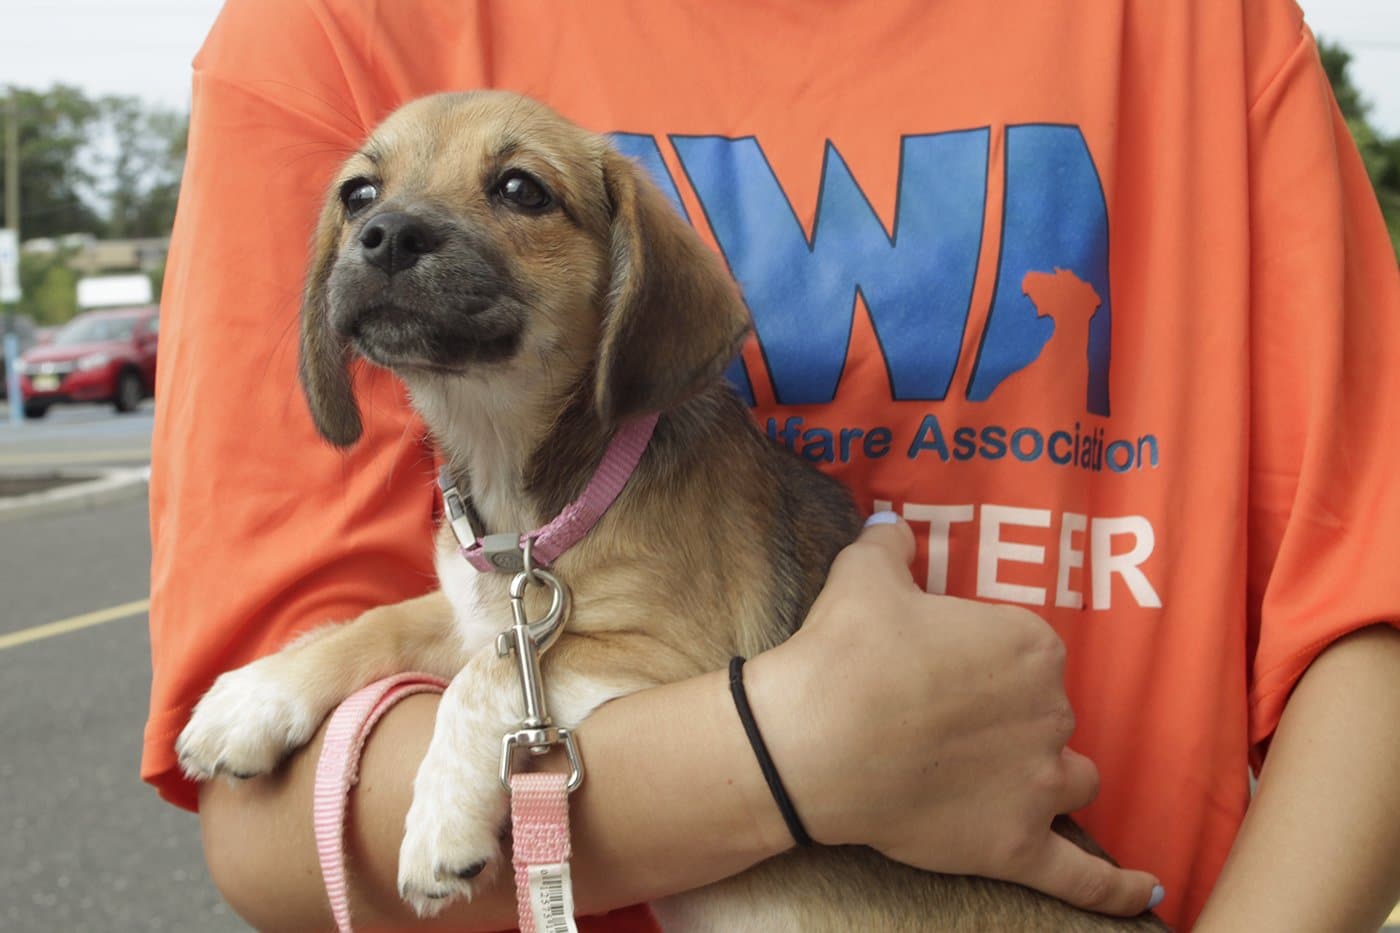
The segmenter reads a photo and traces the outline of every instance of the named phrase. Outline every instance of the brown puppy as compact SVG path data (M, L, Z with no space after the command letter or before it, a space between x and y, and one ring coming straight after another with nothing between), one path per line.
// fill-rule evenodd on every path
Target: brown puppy
M303 312L301 376L316 424L333 444L354 444L362 428L345 367L352 351L400 375L453 474L490 531L539 528L581 493L617 424L660 411L655 437L621 496L586 538L557 560L552 569L573 591L568 631L542 660L554 721L572 727L610 698L722 667L732 654L753 655L781 641L800 624L838 550L856 535L860 520L845 490L761 436L721 376L749 325L741 297L721 264L641 173L598 136L580 130L537 103L502 93L440 95L411 103L391 116L344 166L321 216ZM521 716L515 662L495 655L493 637L510 624L505 574L479 574L463 560L446 525L437 539L441 591L315 632L281 652L218 679L177 742L182 766L194 778L264 773L309 738L325 715L358 686L396 671L418 669L453 678L415 784L399 865L399 891L421 913L432 913L497 868L507 801L497 779L501 737ZM1123 921L1087 914L1015 885L921 873L857 847L794 851L738 877L657 905L668 930L1093 930L1162 928L1149 917Z

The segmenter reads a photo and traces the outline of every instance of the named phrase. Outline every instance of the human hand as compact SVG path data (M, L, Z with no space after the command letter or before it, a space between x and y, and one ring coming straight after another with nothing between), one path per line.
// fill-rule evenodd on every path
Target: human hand
M1027 610L923 593L907 568L915 550L911 530L900 522L871 525L837 559L802 628L788 642L754 659L745 670L747 691L767 744L809 834L820 843L869 845L894 859L931 871L985 876L1021 883L1086 909L1125 916L1140 913L1149 903L1158 880L1144 872L1121 869L1085 852L1050 829L1053 817L1088 805L1098 792L1098 775L1091 761L1065 747L1075 723L1063 686L1064 645L1047 623Z

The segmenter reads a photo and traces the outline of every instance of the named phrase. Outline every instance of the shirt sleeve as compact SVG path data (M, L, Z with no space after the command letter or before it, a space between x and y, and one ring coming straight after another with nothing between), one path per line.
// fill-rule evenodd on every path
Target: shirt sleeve
M188 155L165 283L150 498L153 551L150 618L153 677L142 764L142 777L177 805L195 807L195 787L180 776L172 747L194 704L217 675L272 651L305 629L424 592L432 586L432 458L398 381L385 371L361 366L355 380L366 427L362 441L348 451L335 450L317 436L297 382L298 312L313 223L336 168L392 104L395 90L376 91L359 66L351 22L339 19L314 0L230 0L194 63L194 93Z
M1249 678L1250 740L1258 761L1298 678L1321 651L1341 636L1370 625L1400 621L1400 432L1400 272L1368 177L1331 92L1312 35L1302 26L1295 49L1252 105L1249 123L1251 155L1251 449L1248 536L1250 667Z

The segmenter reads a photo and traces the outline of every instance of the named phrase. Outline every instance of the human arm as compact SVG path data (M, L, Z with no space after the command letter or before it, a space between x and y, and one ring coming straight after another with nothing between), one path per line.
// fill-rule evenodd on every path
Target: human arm
M1250 536L1252 609L1251 738L1257 752L1268 746L1256 795L1197 929L1204 931L1251 929L1327 931L1374 931L1400 891L1400 643L1400 634L1386 625L1400 619L1393 536L1400 513L1390 429L1400 391L1400 275L1369 182L1326 82L1313 40L1294 13L1292 48L1251 108L1254 362Z
M902 524L869 529L841 558L804 628L791 641L753 660L745 670L750 701L787 786L813 837L825 843L863 842L921 868L1015 879L1086 906L1124 914L1140 912L1156 880L1146 873L1118 870L1075 849L1048 831L1052 815L1085 805L1097 790L1093 765L1063 748L1073 723L1061 685L1063 648L1048 626L1027 612L922 594L908 575L913 536ZM734 711L722 671L616 700L592 715L578 732L590 775L572 802L575 894L580 913L593 913L699 886L734 873L791 845ZM200 801L210 873L231 905L260 929L316 929L329 922L310 835L310 785L317 745L293 757L285 772L237 785L207 784ZM414 922L394 891L395 861L413 773L428 741L436 699L412 697L386 715L371 737L349 812L352 902L359 924ZM510 885L503 879L472 903L455 905L420 928L491 929L509 926L515 913ZM898 741L908 733L923 737L917 744Z
M1272 741L1256 795L1223 872L1196 929L1201 933L1255 929L1317 933L1375 931L1400 896L1400 721L1400 631L1376 625L1339 640L1313 662L1295 688Z
M741 870L781 847L783 826L756 769L725 769L741 760L742 731L722 729L725 693L714 675L655 692L639 705L636 697L620 701L580 731L590 775L583 788L571 798L575 900L580 915L596 914L677 888L688 874L697 884ZM311 788L321 737L320 733L275 776L237 783L214 781L202 788L200 811L206 858L214 882L236 912L259 930L307 931L331 927L311 833ZM419 695L400 702L377 725L361 761L361 780L352 793L346 832L352 912L357 929L404 929L501 930L515 926L515 899L509 866L497 866L496 882L484 885L470 904L455 903L435 920L417 920L395 890L398 853L414 775L431 736L439 698ZM691 716L684 733L665 722L671 714ZM642 744L632 740L632 728L655 737ZM680 785L667 782L672 771L685 775Z

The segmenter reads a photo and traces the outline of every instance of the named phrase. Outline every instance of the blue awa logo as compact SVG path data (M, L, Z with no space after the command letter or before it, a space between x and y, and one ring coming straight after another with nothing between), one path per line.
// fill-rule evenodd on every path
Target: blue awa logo
M903 137L894 230L888 232L834 144L827 143L812 236L809 240L757 139L674 135L670 140L723 254L747 299L778 404L821 404L833 400L848 354L857 292L868 309L896 400L941 401L949 394L967 333L986 213L990 130L984 128ZM1085 412L1108 416L1111 319L1107 211L1100 176L1077 126L1031 124L1008 127L1005 136L1005 188L995 289L964 396L970 401L986 401L1011 376L1035 363L1055 337L1057 360L1083 360ZM676 186L651 135L613 134L617 149L641 163L682 211ZM1068 277L1081 288L1077 314L1038 306L1037 298ZM740 360L729 376L753 404L751 382Z

